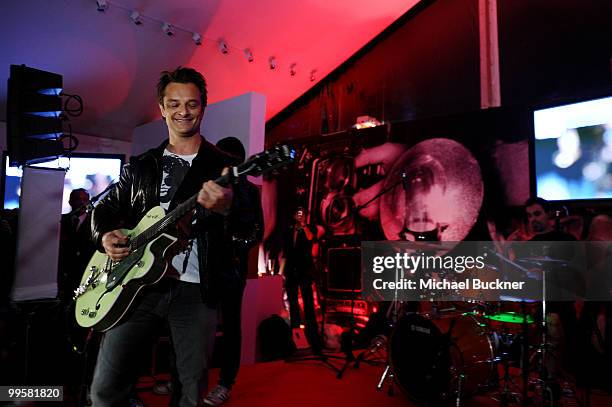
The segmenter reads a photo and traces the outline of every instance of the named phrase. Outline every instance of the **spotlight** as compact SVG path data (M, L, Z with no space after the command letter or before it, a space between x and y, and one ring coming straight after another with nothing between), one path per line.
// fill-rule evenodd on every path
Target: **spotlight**
M289 69L290 74L292 77L296 75L296 65L298 64L294 63L290 65L290 71Z
M105 0L96 0L97 6L97 10L100 12L105 12L108 8L108 2Z
M318 70L315 69L311 70L310 75L310 81L313 82L316 80L316 76L315 75L317 71Z
M254 57L252 51L249 49L251 48L248 48L244 50L244 53L245 57L248 61L250 63L254 61Z
M275 57L274 56L270 56L268 62L269 62L269 66L270 70L275 70L277 66L277 61Z
M229 52L229 48L227 44L223 39L219 39L218 44L219 51L223 54L228 54Z
M165 22L164 22L162 26L162 29L165 34L170 37L175 35L175 29L173 25L169 23Z
M130 12L130 18L136 26L137 25L141 25L143 24L143 20L141 15L138 11L134 10Z
M197 46L200 46L202 43L202 37L199 33L195 32L193 32L192 37L192 39Z

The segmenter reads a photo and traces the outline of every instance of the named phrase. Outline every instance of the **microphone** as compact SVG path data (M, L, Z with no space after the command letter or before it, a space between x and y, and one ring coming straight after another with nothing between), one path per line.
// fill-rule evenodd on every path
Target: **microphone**
M406 171L401 172L401 176L402 186L405 192L408 192L409 188L409 180L408 175Z
M567 207L563 205L555 209L554 213L555 223L555 231L559 232L562 229L561 220L562 217L567 217L569 214Z

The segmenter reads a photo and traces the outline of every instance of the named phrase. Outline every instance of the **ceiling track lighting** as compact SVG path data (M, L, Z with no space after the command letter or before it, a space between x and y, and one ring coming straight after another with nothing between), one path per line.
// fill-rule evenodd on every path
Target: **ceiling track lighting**
M197 33L198 32L193 32L192 35L192 39L195 44L195 45L200 46L202 43L202 38L201 34Z
M199 33L181 27L177 27L170 23L157 18L145 15L138 10L132 9L114 2L114 0L96 0L96 7L99 12L105 12L111 5L126 12L133 23L138 26L143 25L146 20L161 24L161 28L164 34L169 37L176 36L177 30L191 36L193 43L197 46L201 46L205 39L210 42L214 42L213 38L206 37ZM217 39L218 50L225 55L230 54L230 47L224 38ZM254 63L254 55L251 48L247 48L231 47L242 52L246 60L250 63ZM268 66L270 70L276 70L278 66L277 58L273 56L268 57ZM297 74L297 63L292 63L289 68L289 72L292 77ZM315 74L316 70L313 69L310 73L310 81L314 82L316 78Z
M169 23L165 22L162 25L162 30L167 36L171 37L175 35L175 29L173 25Z
M227 55L229 52L229 48L227 44L224 39L219 39L218 42L218 48L221 53L225 55Z
M134 10L132 11L131 11L129 16L132 21L135 25L141 25L143 24L143 20L141 15L139 11Z
M270 56L268 60L270 70L275 70L277 67L277 61L275 57L274 56Z
M251 63L254 61L254 57L252 52L250 48L247 48L243 50L244 54L244 55L248 62Z
M316 74L317 70L316 69L312 69L314 70L311 70L310 75L310 81L313 82L316 80Z
M97 8L98 11L101 12L105 12L108 8L108 2L105 0L96 0Z

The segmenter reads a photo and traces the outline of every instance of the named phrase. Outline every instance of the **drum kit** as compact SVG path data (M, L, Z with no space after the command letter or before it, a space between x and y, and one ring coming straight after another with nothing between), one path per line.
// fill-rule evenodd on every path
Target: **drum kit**
M521 325L526 321L533 323L533 316L510 312L491 312L493 307L480 304L465 304L459 307L452 306L442 310L434 308L428 312L412 312L401 315L392 329L388 345L388 369L386 374L392 373L395 382L409 397L419 404L432 405L439 405L455 401L460 406L463 399L496 388L500 380L498 373L498 365L503 364L508 367L514 363L521 363L521 351L524 342L514 325ZM383 386L384 378L379 383L379 388ZM495 329L490 320L498 324ZM472 309L464 312L465 306ZM503 397L509 398L509 393Z
M419 311L415 311L416 303L393 301L387 313L389 332L373 339L371 347L358 356L358 362L386 347L386 367L376 387L381 391L387 382L389 394L393 396L393 386L397 385L410 399L420 405L436 406L449 405L462 406L465 400L478 395L492 398L500 406L527 405L529 398L542 397L541 405L555 406L549 390L545 367L546 349L545 320L539 328L535 323L541 321L541 302L524 301L477 302L418 302ZM521 378L521 387L516 382L517 376Z

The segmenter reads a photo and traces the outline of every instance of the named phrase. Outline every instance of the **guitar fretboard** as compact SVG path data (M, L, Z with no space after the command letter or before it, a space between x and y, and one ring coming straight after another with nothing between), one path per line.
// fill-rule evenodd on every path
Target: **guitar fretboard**
M252 175L257 176L281 167L293 161L295 157L295 151L287 146L283 145L253 156L248 160L229 171L215 180L214 182L222 186L227 186L235 179L240 176ZM198 192L179 205L164 217L131 240L129 244L130 251L133 251L147 244L166 230L186 214L197 206L197 198Z
M130 251L133 251L145 245L165 231L168 227L172 225L190 211L196 207L197 201L197 193L187 200L180 204L173 210L164 217L148 228L134 239L130 241Z

